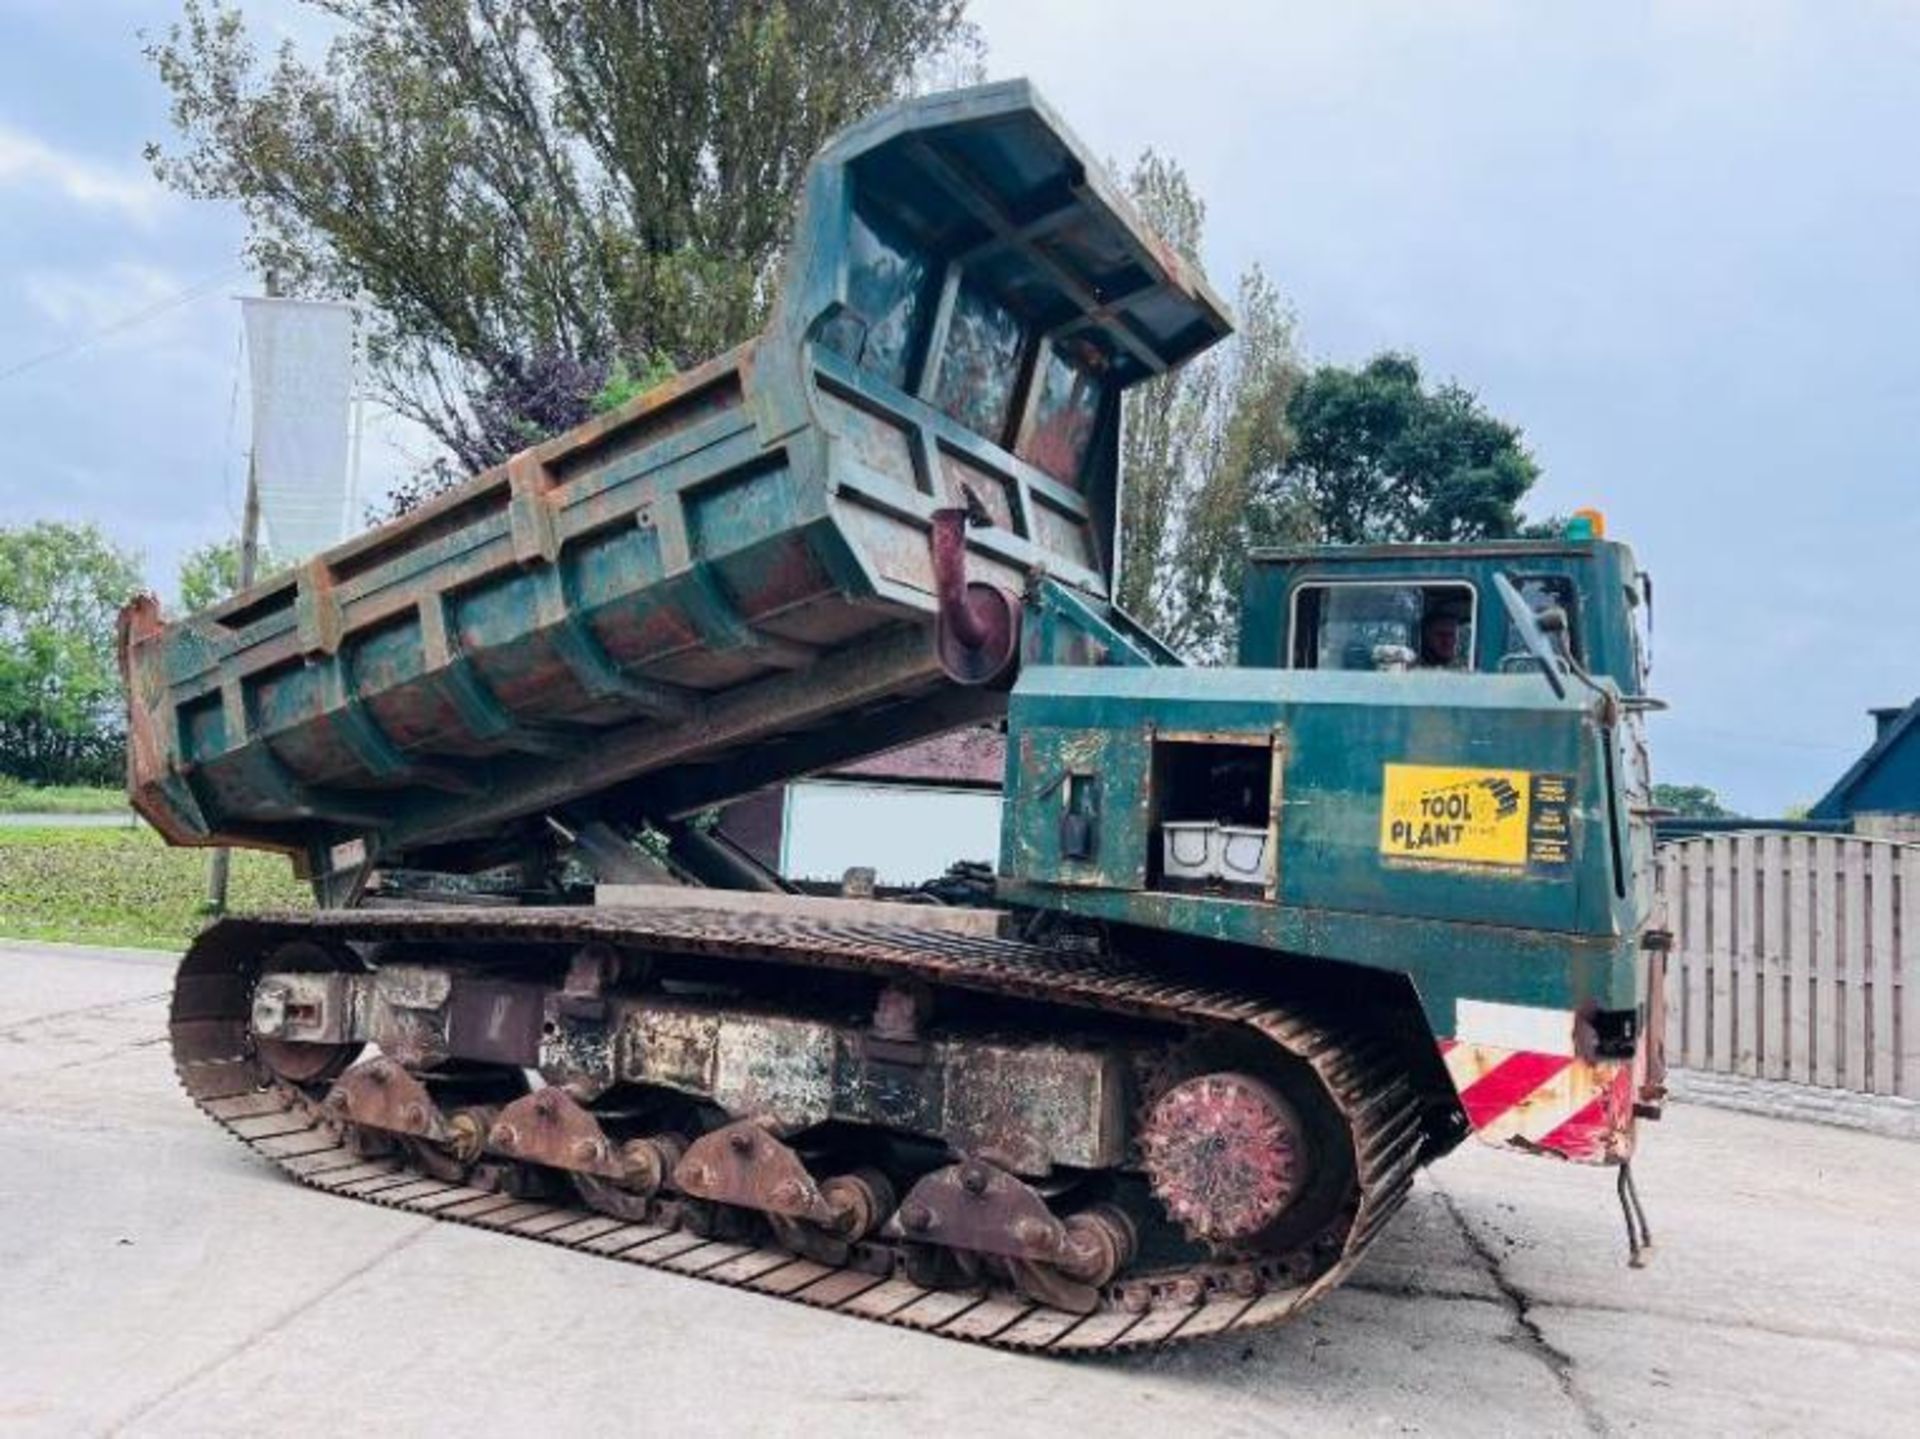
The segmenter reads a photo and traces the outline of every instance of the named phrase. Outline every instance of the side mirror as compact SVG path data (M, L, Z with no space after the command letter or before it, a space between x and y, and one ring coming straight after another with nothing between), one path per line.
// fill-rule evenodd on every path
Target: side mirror
M1573 667L1573 657L1571 648L1570 621L1566 610L1558 605L1549 605L1535 612L1535 619L1542 633L1546 636L1565 667Z
M1553 641L1548 636L1548 628L1563 636L1566 629L1566 613L1554 606L1537 615L1505 575L1496 574L1493 578L1494 586L1506 610L1510 623L1532 659L1539 667L1557 698L1565 699L1566 689L1560 666L1560 655Z

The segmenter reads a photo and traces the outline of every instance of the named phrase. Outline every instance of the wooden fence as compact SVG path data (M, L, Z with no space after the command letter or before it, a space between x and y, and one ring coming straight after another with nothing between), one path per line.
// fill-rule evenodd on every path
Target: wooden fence
M1700 836L1659 846L1660 909L1675 938L1667 973L1666 1054L1669 1065L1920 1099L1920 845L1829 835L1751 832Z

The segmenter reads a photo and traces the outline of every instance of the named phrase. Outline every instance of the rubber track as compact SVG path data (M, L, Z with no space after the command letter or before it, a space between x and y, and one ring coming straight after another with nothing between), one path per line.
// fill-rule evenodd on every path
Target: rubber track
M770 1294L850 1315L1007 1349L1082 1354L1157 1346L1277 1324L1293 1317L1340 1283L1405 1199L1421 1158L1420 1104L1383 1047L1267 1001L1214 987L1190 987L1112 956L1091 957L1017 943L904 927L686 910L534 909L495 911L447 908L398 911L337 911L227 919L208 929L182 959L169 1021L177 1073L195 1103L232 1135L303 1184L364 1201ZM528 1200L433 1179L390 1159L363 1159L302 1093L277 1081L251 1053L249 1000L259 957L292 940L581 944L594 938L632 948L868 972L1188 1025L1249 1028L1311 1064L1353 1126L1361 1192L1320 1258L1298 1281L1254 1295L1208 1291L1215 1265L1156 1274L1144 1313L1110 1298L1091 1316L1063 1312L1005 1293L938 1290L850 1266L837 1269L776 1249L705 1239L683 1230L617 1220L582 1207Z

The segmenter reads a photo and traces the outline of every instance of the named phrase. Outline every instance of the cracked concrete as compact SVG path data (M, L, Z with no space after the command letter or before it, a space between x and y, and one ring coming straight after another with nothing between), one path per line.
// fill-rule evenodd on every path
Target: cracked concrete
M1573 1356L1549 1342L1532 1313L1533 1299L1507 1275L1491 1243L1472 1226L1443 1184L1434 1182L1434 1194L1499 1293L1510 1314L1513 1328L1506 1341L1541 1362L1579 1415L1584 1428L1590 1433L1602 1435L1610 1432L1602 1411L1577 1380Z
M1714 1110L1682 1108L1649 1133L1638 1171L1660 1246L1649 1270L1629 1271L1610 1175L1467 1148L1435 1168L1349 1286L1290 1328L1162 1354L1073 1363L1004 1355L825 1316L754 1296L328 1198L290 1185L197 1118L173 1085L161 1036L169 958L0 943L0 1433L305 1434L373 1424L405 1434L485 1427L529 1431L891 1435L990 1426L996 1435L1360 1433L1628 1433L1665 1430L1877 1434L1906 1428L1920 1387L1920 1234L1909 1209L1920 1180L1920 1145Z

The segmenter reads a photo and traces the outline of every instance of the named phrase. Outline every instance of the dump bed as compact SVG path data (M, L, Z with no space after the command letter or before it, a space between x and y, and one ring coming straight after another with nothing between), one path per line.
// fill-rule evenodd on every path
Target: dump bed
M1022 81L902 103L843 132L811 166L781 291L760 337L470 481L460 489L204 612L169 623L146 598L122 616L133 804L173 843L280 847L321 868L340 847L396 860L585 802L615 798L628 814L681 815L760 786L1000 712L1003 695L947 679L930 640L937 607L929 534L935 510L965 506L967 577L1017 595L1042 573L1102 607L1112 574L1120 393L1223 336L1227 314L1198 273L1148 232L1092 158Z

